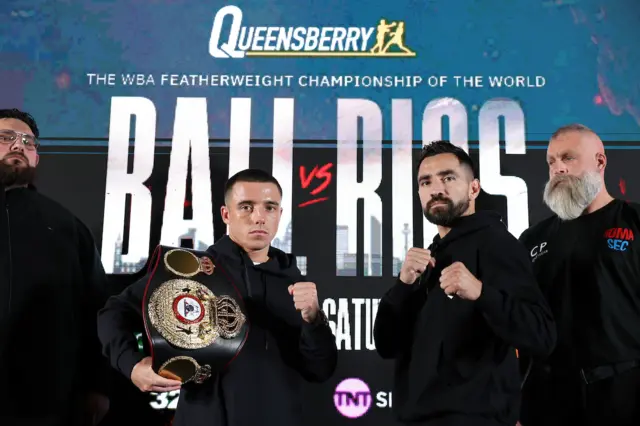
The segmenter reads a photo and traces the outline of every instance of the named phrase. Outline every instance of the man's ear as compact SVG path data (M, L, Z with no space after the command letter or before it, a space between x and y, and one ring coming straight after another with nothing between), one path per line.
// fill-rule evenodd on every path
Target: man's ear
M223 222L228 225L229 223L229 211L225 205L223 205L220 210Z
M596 156L597 166L600 171L604 170L606 167L607 163L607 159L605 154L603 153L597 153Z
M477 179L473 179L469 188L469 200L475 200L479 195L481 190L481 186L479 180Z

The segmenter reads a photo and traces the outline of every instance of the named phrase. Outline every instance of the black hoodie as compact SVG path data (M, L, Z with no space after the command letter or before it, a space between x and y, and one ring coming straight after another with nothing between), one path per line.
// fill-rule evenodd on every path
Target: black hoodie
M436 235L430 248L436 261L435 267L428 269L415 284L407 285L399 281L382 297L374 327L374 337L378 353L384 358L395 358L394 410L400 422L430 424L446 420L448 425L472 426L482 424L514 426L518 418L521 379L515 349L519 348L544 356L553 350L556 339L555 325L549 309L535 281L527 254L523 246L509 232L496 213L483 211L458 219L444 239ZM455 262L462 262L471 273L482 282L481 296L475 301L464 300L456 296L449 299L439 285L440 271Z
M89 392L107 394L109 366L101 355L96 328L96 313L103 306L109 295L108 282L92 234L84 224L60 204L39 193L33 188L16 188L5 191L0 184L0 364L3 368L0 390L0 425L43 426L72 426L80 423L83 410L83 400Z
M250 426L268 424L283 426L300 426L307 423L302 411L301 385L303 380L311 382L324 382L333 374L337 361L337 349L334 336L328 324L318 321L312 325L303 321L288 292L289 285L306 280L296 266L295 257L272 247L269 250L269 261L255 266L246 253L228 237L224 236L208 249L217 263L223 265L243 297L251 327L247 339L240 353L226 370L199 385L190 383L182 387L173 426ZM127 288L123 293L110 299L98 317L99 334L105 355L109 357L112 365L129 379L134 365L146 356L139 351L134 332L143 330L141 313L142 299L146 281L140 280Z

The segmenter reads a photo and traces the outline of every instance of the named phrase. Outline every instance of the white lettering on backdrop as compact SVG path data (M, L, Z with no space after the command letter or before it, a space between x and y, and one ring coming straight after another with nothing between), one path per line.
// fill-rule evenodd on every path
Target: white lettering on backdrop
M418 201L414 192L415 166L412 156L412 100L392 99L391 129L392 139L392 216L389 220L393 231L392 251L393 271L382 271L383 235L382 199L376 192L382 180L382 138L383 120L380 106L368 99L337 99L337 155L336 266L338 275L356 275L357 241L364 239L364 275L372 276L397 274L407 248L413 246L413 202ZM107 273L133 273L143 269L150 252L151 193L145 185L153 170L157 113L153 102L143 97L112 97L102 247L102 260ZM172 145L160 243L166 245L179 245L187 232L193 231L199 246L213 243L213 216L220 206L212 206L208 143L207 98L177 98ZM527 184L519 177L502 175L500 171L500 117L504 118L506 154L525 154L525 119L518 102L503 99L487 101L479 111L480 150L479 163L481 183L488 193L507 197L508 229L517 237L528 225ZM293 177L294 98L278 98L274 100L273 173L283 187L283 218L276 238L284 251L290 251ZM450 141L468 151L468 119L466 107L454 98L440 98L429 102L423 111L422 128L423 145L443 137L442 118L448 117ZM229 176L249 166L252 103L250 98L231 98ZM193 218L185 220L183 214L189 156L192 166L192 192ZM122 254L122 240L125 233L125 207L128 194L131 199L128 251ZM435 226L423 220L423 234L426 247L435 234ZM131 117L135 119L132 166L129 172ZM358 179L357 166L360 139L363 151L362 179ZM357 202L361 198L364 202L364 217L357 217ZM356 235L359 221L364 221L364 235ZM357 131L362 118L362 137Z

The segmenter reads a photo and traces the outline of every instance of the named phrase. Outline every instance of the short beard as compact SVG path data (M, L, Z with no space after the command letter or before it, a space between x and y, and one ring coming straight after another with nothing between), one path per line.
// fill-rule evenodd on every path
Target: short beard
M601 190L603 185L600 175L596 172L586 172L581 176L558 175L549 180L545 186L543 198L544 203L561 219L566 221L575 219L581 216L587 208L595 199Z
M470 201L467 199L454 204L452 200L441 197L435 197L429 201L423 211L425 218L432 223L439 226L449 227L469 209ZM446 207L440 207L433 212L431 212L431 206L437 202L446 202Z
M17 166L4 161L0 160L0 184L6 188L25 186L32 185L35 180L36 174L36 168L29 166Z

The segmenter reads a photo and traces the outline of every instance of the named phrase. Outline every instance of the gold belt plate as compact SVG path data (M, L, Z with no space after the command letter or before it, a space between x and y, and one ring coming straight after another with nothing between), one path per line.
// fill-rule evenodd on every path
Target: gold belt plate
M228 339L236 337L247 320L237 302L229 296L217 296L206 286L196 281L187 279L173 279L163 283L153 292L149 300L148 311L150 321L163 338L173 345L183 349L200 349L213 344L218 337Z

